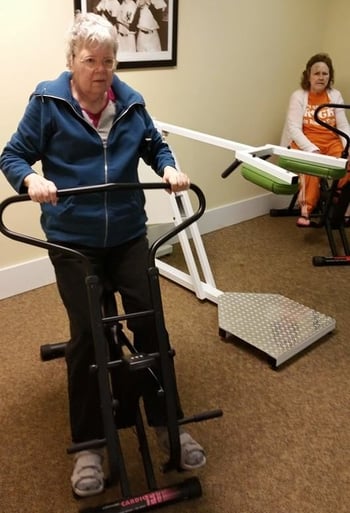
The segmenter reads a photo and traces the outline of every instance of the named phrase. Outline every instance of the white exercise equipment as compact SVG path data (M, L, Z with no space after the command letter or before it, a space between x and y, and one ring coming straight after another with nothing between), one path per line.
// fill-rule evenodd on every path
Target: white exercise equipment
M223 292L217 288L215 282L197 224L193 223L188 230L179 234L179 240L188 270L187 274L157 258L156 263L161 275L194 292L199 299L212 301L218 305L219 335L224 339L235 337L247 343L268 355L277 367L335 329L334 319L278 294L258 294ZM164 137L173 134L198 141L235 152L236 158L287 184L295 184L298 178L296 174L263 159L268 155L290 155L292 150L296 158L307 161L311 159L322 165L328 165L331 159L332 166L344 166L344 159L340 159L283 148L275 145L267 145L257 148L155 120L155 124ZM173 195L169 195L172 221L179 225L183 214L188 217L193 211L187 191ZM196 260L192 248L196 251ZM188 239L192 238L192 246ZM180 169L179 161L176 166Z

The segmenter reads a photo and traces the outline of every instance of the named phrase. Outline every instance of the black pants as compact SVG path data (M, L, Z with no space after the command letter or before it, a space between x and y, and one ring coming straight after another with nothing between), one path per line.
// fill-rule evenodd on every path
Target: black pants
M87 291L85 280L87 271L80 258L57 249L50 249L49 255L55 271L58 288L69 318L71 338L67 346L66 355L71 428L73 442L77 443L104 436L101 414L99 393L96 376L89 371L89 367L95 360ZM84 248L71 246L88 257L94 274L98 276L102 285L106 284L120 294L125 314L152 309L147 271L148 242L145 236L113 248ZM153 316L149 317L141 317L128 321L128 327L133 333L133 344L138 351L151 352L157 351L158 344ZM143 397L148 423L153 426L166 425L165 400L157 392L155 380L149 379L142 385ZM130 394L130 402L137 400L135 390L125 390L125 387L133 387L128 382L124 387L124 396ZM178 419L183 416L178 397L177 398ZM175 373L172 369L175 383Z

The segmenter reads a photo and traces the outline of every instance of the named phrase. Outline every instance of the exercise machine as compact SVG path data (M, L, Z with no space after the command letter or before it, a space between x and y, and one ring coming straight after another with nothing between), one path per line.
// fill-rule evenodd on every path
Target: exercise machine
M256 348L267 355L272 364L276 368L321 338L335 329L335 319L294 301L279 294L226 292L217 289L210 268L206 253L197 232L195 232L194 245L198 258L199 267L206 279L201 281L189 245L184 246L180 240L185 254L186 262L190 262L188 275L166 264L159 263L160 273L195 292L198 298L211 300L218 305L219 336L226 341L235 337ZM271 155L288 149L272 145L268 145L258 148L174 125L155 121L164 138L171 134L197 141L235 153L235 159L222 174L223 179L240 167L243 176L268 191L275 193L291 194L291 190L296 192L298 187L298 174L268 161ZM344 174L344 160L339 164L335 164L337 170ZM326 165L333 163L334 159L327 156ZM300 158L308 160L304 152L300 152ZM311 154L318 159L322 157Z
M347 174L347 162L350 144L349 135L323 121L320 117L320 113L325 107L350 109L350 105L328 103L317 106L314 116L316 122L335 133L344 138L346 142L344 149L340 158L324 156L313 153L273 146L270 152L268 148L261 152L253 150L249 156L269 158L273 155L278 155L278 166L297 174L306 174L320 178L320 184L321 192L319 204L315 211L311 216L312 226L318 228L325 228L332 256L328 257L320 256L313 256L312 261L314 266L337 265L350 265L350 248L346 232L346 213L350 200L350 184L346 184L340 191L338 187L339 180ZM248 180L277 194L285 194L292 195L292 199L288 207L283 209L271 209L269 214L273 217L300 215L300 209L296 207L298 192L297 182L288 186L278 183L269 176L264 176L261 164L256 167L252 158L248 160L243 157L243 161L239 161L240 156L236 154L237 160L233 169L237 167L243 162L242 175ZM229 168L223 175L228 176L233 168ZM334 238L336 232L339 239Z
M314 216L320 217L316 227L325 227L330 248L335 262L340 257L334 235L334 229L339 232L343 252L347 257L349 253L349 245L346 235L344 222L345 214L350 197L348 185L344 187L339 196L337 187L339 180L346 175L347 160L343 158L336 158L323 155L295 150L271 145L236 153L236 167L242 165L241 173L244 178L255 184L276 194L296 194L298 186L297 172L320 177L323 181L330 180L331 184L322 200L322 210ZM295 175L289 182L278 179L279 174L272 174L275 168L280 171L285 169ZM272 156L279 156L278 165L263 160ZM322 265L322 259L327 257L313 257L311 262L315 265ZM288 215L293 207L282 210L282 215ZM281 211L273 210L269 213L273 216L279 216Z
M157 239L150 247L148 273L152 304L151 310L130 314L118 315L113 291L103 290L98 277L94 275L86 258L76 250L57 244L12 231L4 224L4 210L12 204L30 200L28 194L16 195L4 200L0 205L0 230L5 236L17 241L46 249L55 247L69 254L73 253L81 258L86 267L86 282L95 351L95 364L91 366L91 372L96 373L100 394L102 415L105 438L76 444L67 449L69 454L84 450L105 447L108 455L108 474L107 485L113 485L119 483L122 497L112 503L81 510L85 513L127 513L137 511L147 511L177 502L199 497L202 493L200 481L197 477L191 477L173 485L162 488L158 487L148 443L143 415L138 401L132 416L132 423L121 416L123 396L123 390L129 389L129 383L139 383L145 374L153 383L157 390L165 399L170 452L168 461L163 466L164 472L180 470L181 453L179 427L183 425L219 417L224 413L220 409L209 411L178 419L176 409L176 389L172 367L175 351L170 347L164 320L159 281L159 271L155 264L155 256L159 247L188 227L203 215L205 208L205 198L201 190L194 183L189 187L197 197L199 209L190 216L184 218L169 231ZM130 427L135 428L147 484L149 489L140 495L133 494L119 434L120 427ZM150 317L154 319L157 335L158 351L151 353L138 353L123 331L123 323L132 317ZM170 186L163 183L138 183L134 184L107 184L89 187L59 190L57 194L58 198L79 194L100 193L129 189L164 189ZM46 344L41 347L41 359L46 360L64 356L66 343ZM120 384L119 390L112 386L114 376L119 376ZM161 381L157 378L159 374L163 377ZM103 298L101 305L101 291Z

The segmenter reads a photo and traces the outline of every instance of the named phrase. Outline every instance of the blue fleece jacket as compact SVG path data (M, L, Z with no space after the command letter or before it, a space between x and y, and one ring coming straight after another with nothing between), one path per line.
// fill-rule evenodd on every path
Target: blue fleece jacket
M115 119L105 144L96 129L86 121L79 105L72 96L70 86L71 72L63 72L57 79L40 83L31 96L23 117L15 133L5 147L0 158L0 166L7 179L17 192L27 192L22 182L28 174L33 172L32 165L40 160L44 176L55 183L58 189L113 183L134 183L139 181L137 169L140 157L162 177L165 166L175 166L173 155L155 127L147 110L142 96L114 75L112 86L116 99ZM78 195L61 198L56 206L49 204L42 204L41 224L48 240L64 242L92 247L109 247L119 245L146 232L145 196L142 190L124 190L104 193Z

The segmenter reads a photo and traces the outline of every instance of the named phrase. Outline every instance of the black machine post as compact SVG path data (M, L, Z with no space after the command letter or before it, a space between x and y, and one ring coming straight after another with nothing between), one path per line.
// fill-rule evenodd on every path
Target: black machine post
M345 227L346 217L346 212L350 202L350 182L338 191L338 179L331 183L326 199L323 216L321 220L324 224L332 255L328 257L314 256L312 260L314 266L350 265L350 249ZM338 109L350 109L350 105L330 103L326 103L318 106L315 111L314 116L316 122L322 126L330 130L345 139L346 143L341 156L342 158L347 159L349 154L350 142L350 136L337 128L328 124L319 117L320 112L327 107ZM343 255L339 255L334 236L334 230L337 230L339 235L342 247Z

